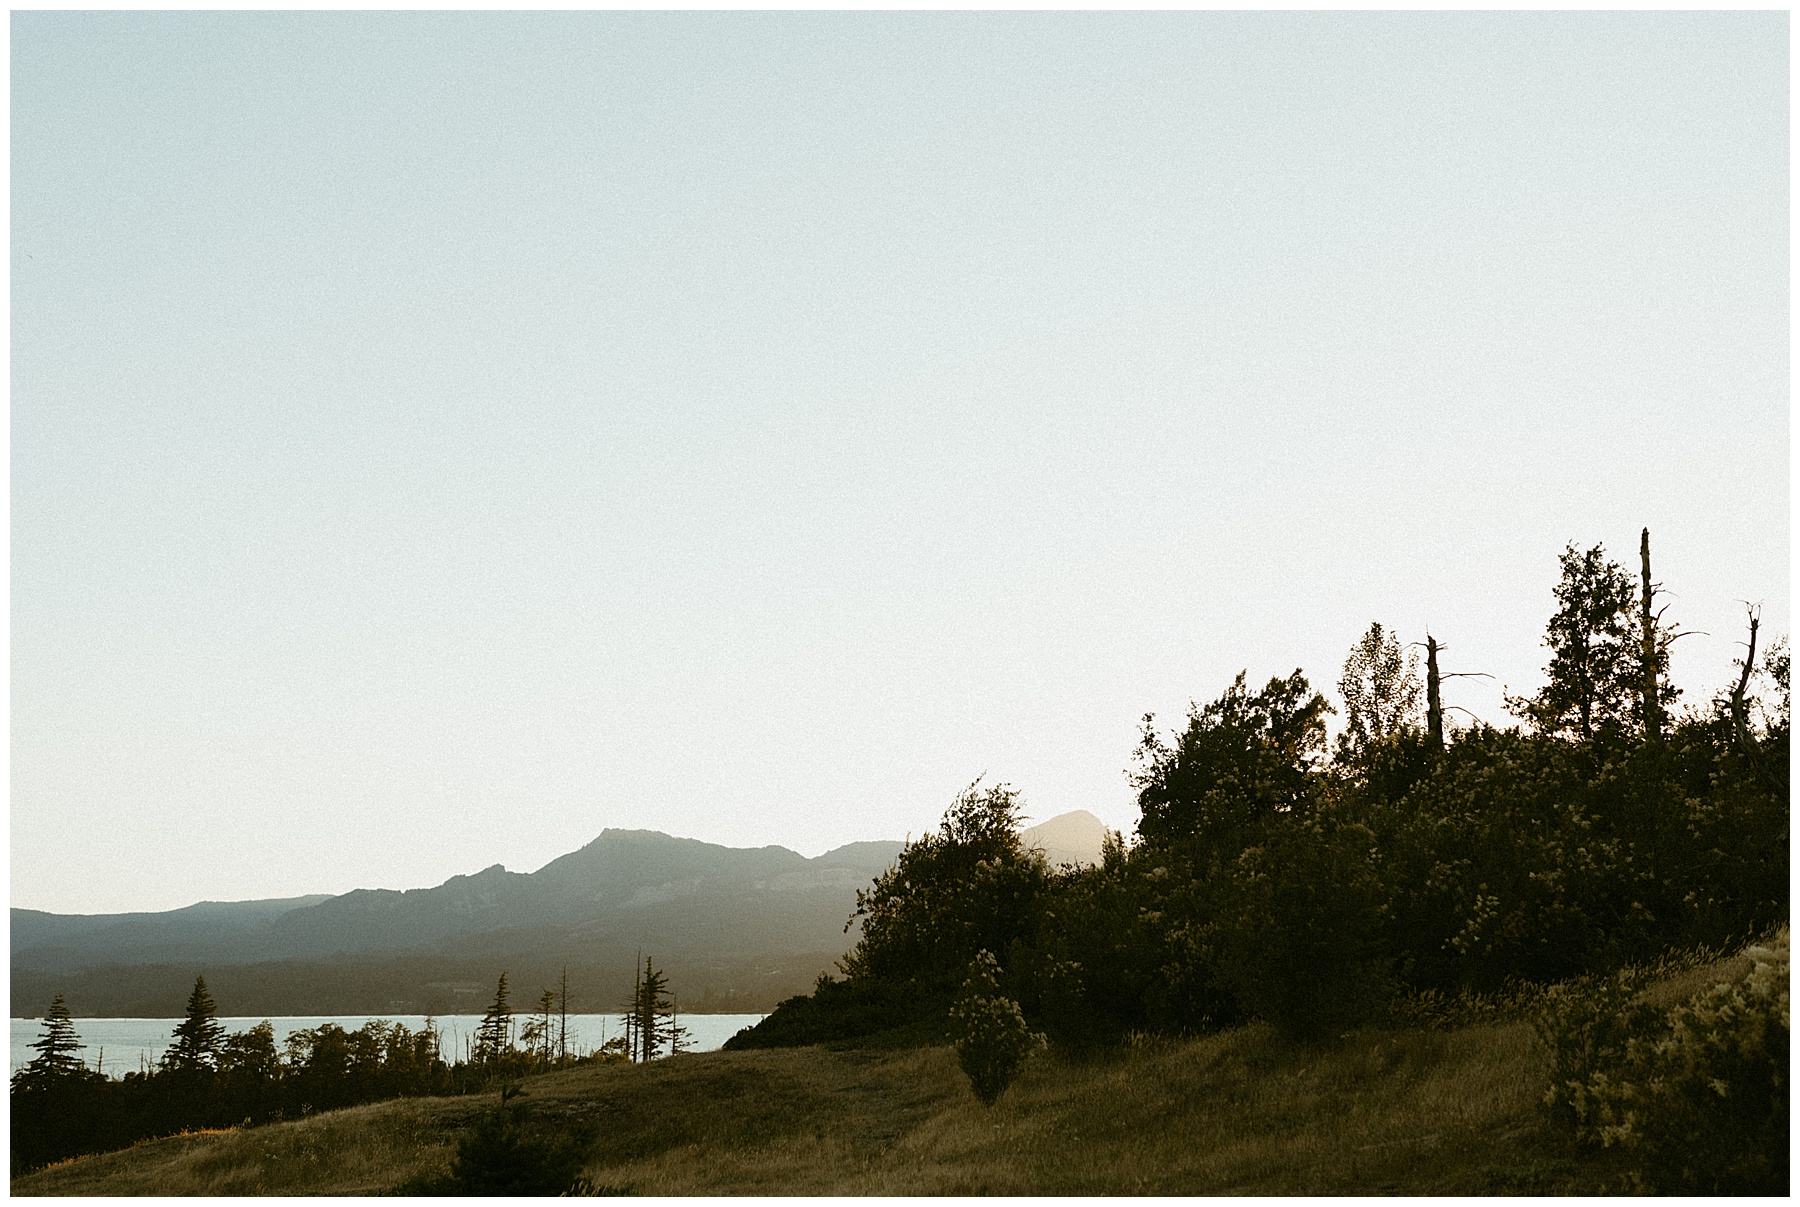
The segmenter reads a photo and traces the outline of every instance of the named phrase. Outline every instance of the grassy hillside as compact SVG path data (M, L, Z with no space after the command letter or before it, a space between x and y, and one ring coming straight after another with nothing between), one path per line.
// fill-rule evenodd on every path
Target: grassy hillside
M527 1083L529 1103L541 1118L598 1123L585 1174L597 1187L637 1194L1392 1194L1577 1193L1599 1189L1609 1171L1551 1134L1539 1113L1546 1063L1523 1022L1452 1030L1366 1030L1324 1051L1296 1047L1259 1025L1199 1039L1149 1042L1084 1061L1041 1054L991 1111L975 1102L949 1048L833 1052L821 1048L685 1055L642 1066L608 1066L547 1075ZM255 1129L183 1135L66 1163L13 1181L13 1194L377 1194L446 1171L458 1138L495 1101L491 1096L383 1103Z

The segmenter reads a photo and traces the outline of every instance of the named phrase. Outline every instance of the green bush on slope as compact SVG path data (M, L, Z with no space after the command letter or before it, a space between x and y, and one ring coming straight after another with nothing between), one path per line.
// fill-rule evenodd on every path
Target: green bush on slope
M1027 1057L1045 1044L1044 1037L1031 1031L1017 1002L1002 995L999 985L999 965L991 954L983 949L973 961L961 994L950 1013L952 1034L959 1062L979 1100L990 1107L1013 1081Z
M1752 970L1740 982L1718 984L1664 1013L1633 1002L1635 983L1629 975L1573 986L1550 1004L1538 1030L1552 1050L1557 1076L1545 1100L1585 1144L1622 1150L1630 1158L1629 1188L1642 1193L1786 1194L1788 1185L1789 952L1786 926L1768 945L1747 948Z

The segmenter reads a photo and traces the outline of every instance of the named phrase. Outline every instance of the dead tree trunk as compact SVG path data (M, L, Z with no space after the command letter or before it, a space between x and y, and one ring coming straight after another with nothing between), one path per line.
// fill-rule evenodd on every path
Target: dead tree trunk
M1444 745L1443 728L1443 712L1441 698L1441 684L1437 656L1439 647L1434 637L1428 634L1426 642L1427 656L1427 706L1428 736L1433 749L1441 751Z
M1641 709L1646 741L1655 744L1662 740L1662 727L1656 622L1652 604L1654 590L1652 582L1648 527L1642 530L1640 547L1641 569L1641 638L1640 659L1641 681Z
M1758 608L1751 606L1749 610L1749 643L1740 678L1730 696L1731 711L1737 740L1744 751L1754 759L1757 752L1749 731L1746 698L1747 685L1754 669L1757 637L1760 621Z

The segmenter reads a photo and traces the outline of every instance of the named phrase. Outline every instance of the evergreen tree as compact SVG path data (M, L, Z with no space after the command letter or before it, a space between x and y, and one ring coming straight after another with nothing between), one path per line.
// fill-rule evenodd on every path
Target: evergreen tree
M173 1032L174 1044L163 1056L163 1068L176 1073L209 1072L217 1068L219 1055L225 1036L225 1029L216 1017L216 1008L202 975L198 976L187 1003L184 1020Z
M673 1002L667 990L667 978L661 971L654 969L651 957L646 956L641 969L635 975L636 986L633 997L627 1008L628 1053L633 1060L648 1061L656 1058L675 1042L677 1038L673 1015Z
M63 995L57 994L43 1022L43 1034L29 1046L38 1053L13 1079L14 1088L35 1088L62 1081L85 1072L83 1064L73 1053L85 1046L79 1040Z
M476 1064L495 1064L512 1050L512 1024L507 973L501 972L495 997L477 1030L472 1056Z

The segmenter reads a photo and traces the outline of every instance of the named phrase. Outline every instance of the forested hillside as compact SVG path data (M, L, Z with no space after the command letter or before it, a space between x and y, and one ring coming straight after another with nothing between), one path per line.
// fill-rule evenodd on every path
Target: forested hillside
M1461 1001L1532 1000L1565 982L1548 1043L1574 1043L1564 1117L1594 1140L1635 1124L1605 1079L1649 1051L1661 1022L1643 1014L1624 971L1677 949L1720 951L1784 924L1788 915L1790 664L1786 640L1768 643L1751 608L1737 683L1711 700L1685 700L1667 675L1674 630L1652 579L1646 531L1636 580L1597 548L1565 550L1544 640L1550 656L1541 690L1508 700L1520 725L1457 727L1444 712L1439 642L1427 635L1423 673L1394 633L1375 622L1347 656L1334 705L1298 670L1255 686L1244 673L1170 732L1146 716L1134 774L1141 814L1132 842L1112 841L1100 867L1055 870L1018 840L1019 795L1007 785L972 784L949 808L938 831L915 841L857 901L862 933L840 970L727 1045L739 1049L816 1043L957 1042L976 1088L1018 1066L1038 1033L1069 1050L1111 1045L1137 1034L1196 1035L1259 1019L1299 1044L1327 1044L1364 1023ZM1756 999L1704 1025L1726 1030L1719 1050L1751 1054L1716 1079L1733 1097L1700 1111L1750 1113L1700 1130L1782 1138L1778 1166L1785 1186L1786 941ZM1328 744L1327 717L1341 705L1342 731ZM1678 1040L1702 1024L1672 1023Z

